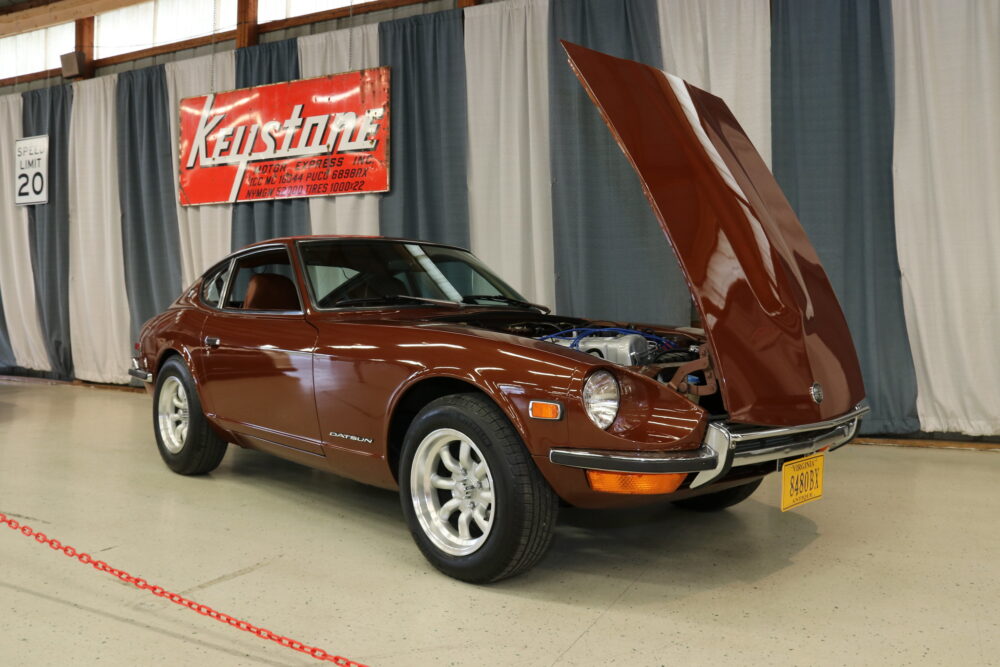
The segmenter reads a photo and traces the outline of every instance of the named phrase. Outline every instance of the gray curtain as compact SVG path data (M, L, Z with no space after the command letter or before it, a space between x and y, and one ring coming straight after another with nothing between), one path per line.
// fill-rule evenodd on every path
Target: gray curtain
M639 180L569 66L559 39L662 68L656 0L551 0L550 104L553 225L555 253L557 311L563 314L617 320L689 325L691 312L691 299L674 255L642 191Z
M916 383L904 316L895 241L892 176L893 102L893 58L891 0L772 0L772 109L774 173L817 249L843 307L858 351L872 413L863 423L863 432L911 432L920 429L915 407Z
M0 298L0 372L6 372L17 364L9 341L5 316L3 308L2 298Z
M390 192L382 199L380 209L380 228L383 235L442 242L470 247L467 181L467 111L462 10L453 10L381 23L379 27L380 63L391 68L391 97Z
M308 199L287 199L235 204L233 210L231 243L233 251L255 242L277 237L309 234L311 230ZM290 39L246 48L238 49L235 56L236 88L243 88L300 79L297 40Z
M134 341L144 322L167 307L182 291L178 224L174 200L173 163L170 145L169 105L164 68L160 65L119 74L116 95L118 173L125 275L130 312L131 335Z
M29 241L40 324L52 369L52 377L71 380L73 372L70 331L68 290L69 280L69 244L68 159L69 123L72 101L72 89L70 85L62 85L23 93L23 131L25 136L49 135L48 203L28 206Z

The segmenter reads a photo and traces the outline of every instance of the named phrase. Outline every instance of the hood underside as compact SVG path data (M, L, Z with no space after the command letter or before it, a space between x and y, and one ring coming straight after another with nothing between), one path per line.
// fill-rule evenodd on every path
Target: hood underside
M865 397L858 360L842 310L815 251L779 185L723 100L657 69L564 42L573 69L639 176L645 193L681 265L710 342L724 400L731 420L755 424L794 425L823 420L844 414Z

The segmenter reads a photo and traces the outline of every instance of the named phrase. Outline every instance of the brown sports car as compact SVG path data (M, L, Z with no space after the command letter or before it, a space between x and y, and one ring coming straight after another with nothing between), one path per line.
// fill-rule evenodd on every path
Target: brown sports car
M656 69L566 44L572 65L634 167L689 283L704 329L589 320L555 315L526 300L466 250L439 244L386 238L309 237L277 239L247 247L211 268L166 311L145 324L131 373L150 383L156 444L168 467L181 474L203 474L217 467L230 441L388 489L398 489L413 538L430 562L450 576L473 582L493 581L525 571L542 557L550 541L560 501L577 507L606 507L665 500L700 511L727 507L748 497L770 471L783 470L783 506L794 506L821 494L823 454L850 441L867 407L857 359L843 314L814 250L774 179L722 101Z

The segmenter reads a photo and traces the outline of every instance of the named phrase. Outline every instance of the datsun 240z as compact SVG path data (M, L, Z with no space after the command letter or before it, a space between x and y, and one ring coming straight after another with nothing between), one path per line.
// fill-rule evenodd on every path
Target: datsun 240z
M859 365L845 318L815 251L769 170L722 100L653 68L565 43L572 66L632 165L685 275L705 329L564 318L529 302L464 249L434 243L386 238L301 237L276 239L244 248L213 267L164 312L145 324L131 373L150 383L156 444L168 467L184 475L208 473L217 466L230 442L398 492L416 545L436 568L466 582L490 582L523 572L539 561L550 543L559 505L599 508L666 500L697 510L723 509L749 497L766 474L785 468L784 505L802 503L821 494L823 455L851 440L866 409Z

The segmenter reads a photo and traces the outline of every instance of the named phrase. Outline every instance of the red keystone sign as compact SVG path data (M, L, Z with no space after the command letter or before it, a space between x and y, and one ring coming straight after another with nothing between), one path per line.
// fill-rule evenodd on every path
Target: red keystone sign
M179 196L181 205L191 205L378 192L388 191L389 97L389 68L384 67L187 98L180 102Z

